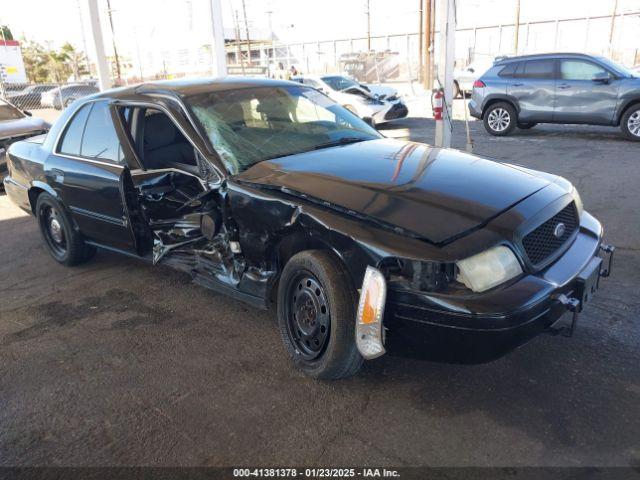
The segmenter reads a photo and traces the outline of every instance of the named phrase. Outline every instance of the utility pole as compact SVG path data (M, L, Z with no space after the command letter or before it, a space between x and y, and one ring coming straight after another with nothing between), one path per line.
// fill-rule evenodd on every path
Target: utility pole
M612 13L611 18L610 30L609 39L609 45L610 57L613 50L613 41L615 26L615 21L617 12L618 0L614 0L614 4Z
M112 42L114 54L114 57L116 65L116 71L118 83L119 85L121 81L121 70L119 58L116 45L114 26L112 15L112 11L111 7L110 0L107 0L107 10L112 36Z
M370 11L370 0L366 0L366 6L367 28L367 51L370 52L371 50L371 25L370 16L371 18Z
M423 59L424 43L425 45L423 34L424 36L423 27L423 16L424 0L419 0L418 12L419 20L418 36L419 50L418 80L421 84L424 80L423 62L424 58Z
M221 0L209 0L210 17L212 30L212 72L215 77L223 77L227 75L226 55L223 26Z
M438 67L438 81L444 92L442 121L436 121L436 135L435 142L436 146L447 148L451 147L453 94L453 70L455 54L455 44L456 22L455 0L440 0L439 7L441 12L440 21L440 47Z
M520 18L520 12L521 0L515 0L516 2L515 24L514 35L514 53L517 57L518 53L519 40Z
M110 74L105 53L102 33L99 12L97 5L97 0L87 0L88 10L90 19L92 36L96 53L96 61L99 84L100 90L104 90L110 88Z
M88 52L84 27L80 0L77 0L78 13L82 38L83 47L86 65L87 70L87 74L90 75L91 73L91 69L89 60L88 56Z
M421 20L421 30L424 32L420 39L422 56L421 61L421 75L424 88L429 91L433 89L433 71L432 67L433 63L432 57L433 45L433 31L432 26L433 20L432 16L433 4L433 0L423 0Z
M242 57L240 37L240 33L238 16L238 12L239 11L235 10L235 27L236 49L236 53L238 61L240 62L242 74L245 75L245 69L244 60Z
M245 0L242 0L242 5L244 20L246 35L246 42L248 53L248 63L250 67L252 63L251 49L250 40L249 27L247 17L246 9Z

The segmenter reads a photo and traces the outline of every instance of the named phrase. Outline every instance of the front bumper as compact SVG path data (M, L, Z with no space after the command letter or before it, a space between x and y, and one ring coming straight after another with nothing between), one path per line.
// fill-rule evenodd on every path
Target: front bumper
M482 363L497 359L543 332L556 333L572 333L579 313L596 289L599 278L608 276L611 265L611 252L604 252L605 261L602 267L599 257L603 253L601 225L586 212L583 219L590 228L582 228L573 244L557 261L542 271L524 276L512 284L480 294L455 299L418 292L389 290L385 319L386 335L385 348L389 354L452 363ZM570 329L558 327L559 320L566 312L574 312ZM597 272L585 283L588 272L597 268ZM590 290L585 298L585 287Z
M387 103L380 110L376 112L371 115L376 124L378 124L390 121L407 117L408 113L408 109L402 100L396 100L396 101Z

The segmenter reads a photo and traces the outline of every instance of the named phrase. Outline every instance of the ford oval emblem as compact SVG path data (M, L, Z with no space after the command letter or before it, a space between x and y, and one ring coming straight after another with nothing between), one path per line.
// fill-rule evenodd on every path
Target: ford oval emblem
M564 223L558 223L555 227L553 233L556 238L561 238L564 234L566 230L566 227Z

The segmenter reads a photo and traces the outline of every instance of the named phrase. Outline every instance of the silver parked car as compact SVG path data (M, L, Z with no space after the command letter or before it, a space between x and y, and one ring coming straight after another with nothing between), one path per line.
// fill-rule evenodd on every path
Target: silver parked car
M483 120L485 128L490 134L500 136L507 135L517 127L527 129L539 123L581 124L618 126L629 139L640 141L640 78L630 70L606 58L579 54L562 54L558 53L507 58L497 62L474 83L472 97L469 103L470 115Z
M28 112L22 111L10 103L0 99L0 185L1 187L3 178L7 175L6 150L13 142L48 132L50 124L41 119L34 117Z

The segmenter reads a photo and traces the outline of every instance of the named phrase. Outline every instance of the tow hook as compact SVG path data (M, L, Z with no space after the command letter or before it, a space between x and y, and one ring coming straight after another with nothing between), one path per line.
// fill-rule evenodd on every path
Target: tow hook
M615 250L615 246L608 244L604 244L600 246L600 250L607 256L606 261L606 267L603 268L600 273L600 276L605 278L610 276L612 267L612 263Z
M572 318L570 326L564 326L560 327L550 326L544 332L553 336L561 335L565 337L571 337L575 330L577 324L581 303L579 299L562 294L557 297L557 301L569 311L572 312Z

